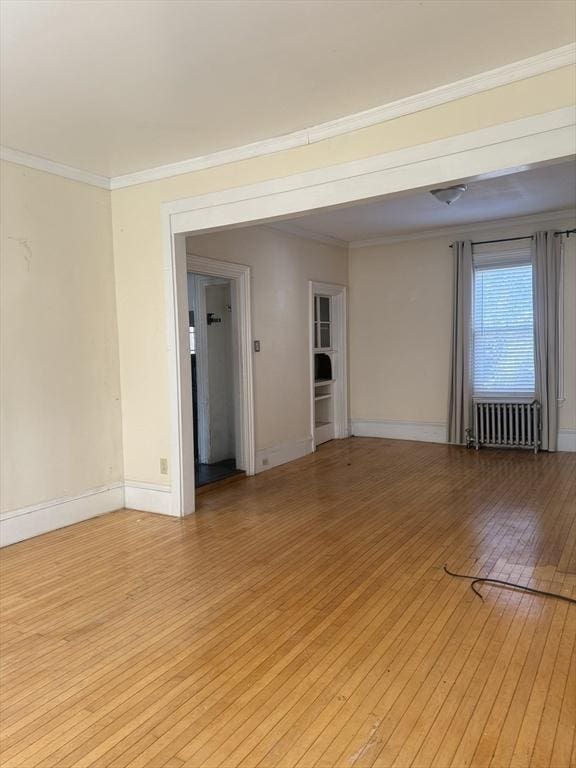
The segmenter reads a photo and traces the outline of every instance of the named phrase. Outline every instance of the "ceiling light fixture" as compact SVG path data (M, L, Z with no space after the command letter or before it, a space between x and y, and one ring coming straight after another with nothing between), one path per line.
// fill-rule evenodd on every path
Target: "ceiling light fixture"
M438 200L449 205L458 200L467 189L467 185L462 184L449 187L430 190L430 193Z

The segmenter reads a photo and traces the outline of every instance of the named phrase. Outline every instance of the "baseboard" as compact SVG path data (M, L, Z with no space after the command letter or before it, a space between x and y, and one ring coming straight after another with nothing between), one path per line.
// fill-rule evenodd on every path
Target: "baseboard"
M445 423L433 422L422 422L387 420L354 419L351 422L351 434L355 436L386 438L426 442L445 443L447 435L447 427Z
M124 485L124 504L126 508L146 512L169 515L173 514L172 511L172 501L171 486L157 485L143 482L131 481L126 481Z
M558 434L558 451L567 452L576 452L576 429L559 429Z
M306 438L285 443L261 450L256 452L256 473L258 473L289 462L295 460L313 452L313 448L312 437Z
M6 512L0 515L0 546L5 546L113 511L120 509L124 506L124 484L120 482L95 488L78 495L51 500L43 503Z

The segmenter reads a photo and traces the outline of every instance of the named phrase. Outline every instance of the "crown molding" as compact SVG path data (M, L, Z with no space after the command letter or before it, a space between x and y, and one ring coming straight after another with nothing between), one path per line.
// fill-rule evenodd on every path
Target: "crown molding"
M492 220L479 223L464 224L393 235L358 241L352 241L348 244L350 249L358 249L415 240L434 239L459 236L472 237L479 233L488 232L499 234L500 230L518 226L552 223L562 221L576 220L576 209L565 209L519 217Z
M132 173L110 178L110 188L113 190L164 179L197 171L267 155L286 150L307 145L308 141L308 131L305 130L275 137L197 157Z
M5 161L46 172L103 189L110 190L111 186L109 178L40 157L6 147L0 146L0 159Z
M341 248L348 249L349 245L348 241L332 236L309 230L287 221L276 221L276 222L264 225L268 228L278 230L305 239L320 242L329 245Z
M576 42L519 61L368 110L349 115L296 132L195 158L134 173L111 178L111 189L117 189L217 166L307 145L340 135L352 132L504 85L567 66L576 64Z
M572 43L513 63L419 93L390 103L315 126L308 130L309 139L311 143L365 128L403 116L420 111L535 76L576 63L576 43Z
M11 162L48 172L105 189L114 190L245 160L315 143L329 138L359 130L400 117L564 67L576 64L576 42L528 58L374 108L346 116L298 131L205 155L132 173L109 178L9 148L1 148L0 157Z

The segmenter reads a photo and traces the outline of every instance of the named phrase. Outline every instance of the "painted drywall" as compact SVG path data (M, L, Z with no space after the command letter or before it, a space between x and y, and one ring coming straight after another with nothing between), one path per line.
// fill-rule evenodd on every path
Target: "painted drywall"
M79 494L122 480L121 407L112 243L110 195L107 191L9 163L2 163L1 336L1 509L5 512Z
M352 421L383 421L446 424L448 407L452 301L452 255L449 246L451 238L416 240L351 250L349 259L350 331L350 392ZM564 399L560 406L560 429L576 429L576 237L565 239L564 318ZM526 234L526 227L499 229L495 224L494 231L482 231L481 240ZM574 225L574 219L567 218L565 222L557 222L553 228L563 229Z
M114 250L119 330L120 364L123 399L123 436L126 479L154 483L164 482L167 477L159 475L159 457L170 455L170 418L165 307L165 287L160 210L162 203L281 177L402 148L561 108L574 103L576 91L573 68L567 67L345 135L279 153L114 191L112 195ZM273 438L265 425L259 424L258 440L268 442ZM291 433L302 432L287 423Z
M193 255L244 264L251 267L252 314L253 338L260 340L261 351L253 354L256 449L260 451L283 444L306 439L311 435L310 412L309 311L309 280L346 284L348 256L346 249L313 241L263 226L189 237L187 241L187 252Z
M213 463L228 459L235 458L234 425L234 372L232 344L232 311L230 283L205 286L206 310L208 316L211 312L217 321L207 325L208 377L209 409L209 462Z

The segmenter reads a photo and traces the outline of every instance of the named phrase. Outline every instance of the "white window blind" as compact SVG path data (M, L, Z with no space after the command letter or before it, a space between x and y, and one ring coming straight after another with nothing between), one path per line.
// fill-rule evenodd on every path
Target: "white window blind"
M474 272L472 365L474 394L479 396L494 395L533 395L535 388L534 353L533 282L532 263L492 264L476 265Z

